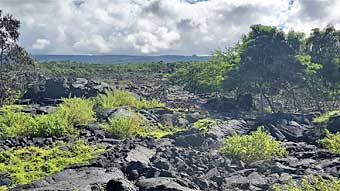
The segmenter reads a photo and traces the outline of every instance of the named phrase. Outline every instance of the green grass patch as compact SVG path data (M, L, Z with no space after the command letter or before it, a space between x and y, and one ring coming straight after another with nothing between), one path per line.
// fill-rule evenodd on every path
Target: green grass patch
M272 189L274 191L335 191L340 190L340 180L334 177L330 177L329 179L322 178L321 176L311 176L304 179L302 179L299 183L291 180L290 183L283 185L274 185Z
M18 149L13 148L0 153L0 171L3 172L9 173L12 179L13 183L11 187L21 184L26 184L40 179L44 177L60 171L66 167L73 164L84 163L91 159L95 158L99 153L104 151L104 150L95 146L90 146L86 145L83 141L78 141L74 144L68 143L59 143L54 146L50 148L45 148L35 147L31 146Z
M165 107L165 104L153 99L154 100L147 100L143 98L139 98L127 91L123 90L116 90L114 91L107 91L106 94L101 94L99 95L94 99L97 106L101 108L111 108L123 106L127 106L134 107L139 109L146 108Z
M327 122L332 116L336 115L340 115L340 110L333 110L335 111L330 111L324 114L320 115L320 116L313 119L313 122L316 123L320 123Z
M162 124L158 124L153 126L151 125L138 114L133 112L132 111L133 115L132 116L120 115L115 116L111 118L110 118L108 123L102 125L102 128L108 132L112 133L116 138L123 139L128 137L143 136L143 137L150 136L156 138L162 138L162 137L176 133L176 132L184 130L183 128L168 126L164 127Z
M139 132L143 132L146 131L145 121L137 114L135 112L132 116L118 115L111 118L109 120L108 124L106 124L102 125L102 128L107 131L111 133L116 137L122 139L128 137L133 137L139 134Z
M326 136L325 138L318 141L318 142L331 152L331 153L336 154L340 154L340 134L339 132L335 134L330 133L327 129L326 131Z
M13 112L18 112L22 110L22 108L23 110L25 106L23 105L6 105L4 106L3 106L0 108L0 112L4 112L4 113L12 111Z
M193 127L200 130L200 131L205 133L208 132L210 127L216 125L217 125L217 121L213 119L209 118L204 118L206 119L201 119L197 121L193 124Z
M93 110L94 103L91 100L83 98L68 98L63 100L64 102L57 108L56 113L61 116L67 119L67 120L70 124L75 126L80 125L85 125L91 122L95 121L95 113Z
M94 116L93 107L93 103L89 100L81 98L71 98L63 100L65 101L57 108L56 112L44 115L31 116L31 115L26 113L20 112L14 112L12 106L3 110L4 114L0 116L0 138L4 138L22 136L42 137L55 136L61 136L74 134L75 130L74 126L87 124L95 120Z
M230 158L243 161L247 163L260 160L268 160L277 157L282 157L288 154L285 148L280 148L280 142L275 140L272 136L262 130L263 129L259 127L257 131L253 132L249 135L239 135L237 134L226 138L221 148L221 152L226 154Z

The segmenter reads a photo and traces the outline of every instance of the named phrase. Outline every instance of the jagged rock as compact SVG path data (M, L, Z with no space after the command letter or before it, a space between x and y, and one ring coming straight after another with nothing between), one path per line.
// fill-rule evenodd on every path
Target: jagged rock
M178 180L173 178L159 177L155 178L151 178L139 180L137 183L137 185L140 189L142 191L194 191L199 189L194 189L183 186L177 182Z
M150 159L156 154L156 150L147 148L142 146L137 145L136 148L135 148L130 151L125 159L128 163L131 162L137 162L141 163L146 166L150 164Z
M332 116L329 121L328 126L328 128L331 133L335 133L340 132L340 115L335 115L337 116Z
M125 179L111 179L106 185L106 191L137 191L137 189L132 182L129 181Z
M172 136L172 137L175 141L175 145L184 147L195 146L201 146L202 144L205 140L204 136L201 134L200 134L198 129L192 128L192 129L185 131L178 132L173 135Z
M12 182L10 175L11 174L0 172L0 187L3 186L9 186L13 183Z
M124 179L124 174L120 170L116 168L108 169L93 167L83 167L76 169L70 169L64 170L51 176L38 181L34 182L30 184L18 186L14 189L15 191L24 190L36 191L49 190L69 191L69 190L92 191L91 187L95 184L99 184L103 185L114 179L116 180L120 179Z

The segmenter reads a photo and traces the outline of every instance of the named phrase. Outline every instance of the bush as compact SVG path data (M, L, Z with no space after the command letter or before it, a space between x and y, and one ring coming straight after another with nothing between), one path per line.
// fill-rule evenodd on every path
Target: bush
M74 131L74 126L79 125L84 125L89 123L95 121L92 102L81 98L71 98L69 99L65 99L63 104L62 104L57 108L56 112L45 115L39 115L35 117L25 113L20 112L14 113L16 112L12 111L18 107L5 107L1 110L4 112L4 115L0 115L0 137L3 138L21 136L45 137L52 136L60 136L72 134Z
M330 179L325 179L320 176L312 176L304 179L300 182L299 183L292 181L289 183L285 185L274 185L272 189L274 191L334 191L339 190L340 186L340 180L337 179L333 177L328 178Z
M232 158L232 159L241 160L248 163L259 160L266 160L271 159L277 157L282 157L288 154L285 148L280 148L280 142L273 139L274 138L262 130L262 128L258 128L258 130L250 134L252 135L234 135L230 137L226 138L221 148L221 152Z
M19 184L26 184L52 174L60 171L66 167L73 164L79 163L83 163L93 158L98 154L104 150L99 148L95 146L91 146L85 145L83 141L78 141L74 144L66 143L61 143L57 144L51 148L43 148L30 146L19 149L12 148L6 151L0 152L0 171L3 172L9 173L11 177L13 182L11 186L13 187Z
M330 133L327 129L326 131L326 136L325 138L318 141L321 144L331 152L331 153L336 154L340 154L340 134L339 132L335 134Z
M339 115L340 114L340 110L333 110L335 111L331 111L321 115L320 116L313 119L313 122L316 123L320 123L327 122L331 117L335 115Z
M92 101L82 98L67 98L69 99L64 99L64 102L58 107L56 111L57 115L62 116L60 117L66 118L70 125L76 126L81 125L85 125L91 122L95 121L95 114L93 110L93 105L94 105Z
M95 99L96 105L101 108L110 108L123 106L127 106L134 107L139 109L144 108L148 108L163 107L166 105L156 100L153 100L149 101L145 99L135 97L133 94L127 91L123 90L116 90L114 91L107 91L106 94L102 94L98 95Z
M207 119L201 119L197 121L193 124L193 127L200 130L201 131L205 133L208 132L210 127L216 125L217 123L218 122L214 120L209 118L205 118Z
M2 115L0 115L0 138L5 138L12 137L29 135L33 133L31 128L35 126L35 122L33 117L28 114L24 113L21 112L17 113L11 111L7 111L9 112L6 112Z
M102 126L105 130L112 133L118 138L125 138L131 136L135 136L144 131L145 133L145 127L144 122L142 118L136 114L132 116L118 115L114 117L109 119L109 123L107 124Z

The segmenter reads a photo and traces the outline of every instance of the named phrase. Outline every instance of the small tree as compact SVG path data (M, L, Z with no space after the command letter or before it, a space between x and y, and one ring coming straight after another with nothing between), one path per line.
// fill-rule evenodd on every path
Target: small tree
M21 64L34 64L33 60L25 50L17 44L20 34L18 30L19 30L20 26L20 21L16 19L11 15L7 15L3 16L1 9L0 12L0 64L14 64L12 63Z

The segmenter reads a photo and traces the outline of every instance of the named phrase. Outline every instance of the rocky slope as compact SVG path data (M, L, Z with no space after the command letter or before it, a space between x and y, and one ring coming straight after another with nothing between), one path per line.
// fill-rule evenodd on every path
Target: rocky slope
M332 154L321 148L316 141L324 135L322 129L311 122L313 115L293 114L271 114L254 117L237 117L223 113L219 115L218 123L209 128L208 132L203 133L196 129L189 128L193 123L210 115L212 112L203 108L208 100L189 93L181 89L170 86L145 86L139 83L125 87L131 91L147 97L156 97L172 106L182 105L188 107L190 111L175 111L163 108L136 110L152 123L166 123L170 125L186 126L188 129L159 139L148 137L141 137L133 139L119 140L114 139L100 128L98 123L93 123L81 128L80 137L90 143L99 143L105 145L108 149L97 158L92 160L87 164L73 165L60 172L30 184L18 186L12 190L31 190L35 191L50 190L86 190L93 191L97 190L120 191L152 191L231 190L269 190L273 184L282 184L288 182L290 178L301 179L305 175L314 174L324 176L330 175L340 177L340 156ZM262 126L276 138L282 142L290 154L284 158L267 161L259 161L248 164L230 159L218 151L224 138L234 133L246 134L257 129L258 126ZM72 79L68 80L49 80L39 87L29 91L22 103L39 102L22 110L26 112L34 114L48 113L52 111L61 96L69 95L84 96L90 97L96 93L115 88L114 86L85 79ZM1 141L0 149L29 145L49 145L57 138L30 138L22 137ZM123 108L113 108L106 110L96 110L97 118L104 120L118 112L122 112ZM5 185L11 182L10 177L6 174L0 172L0 185ZM339 121L339 117L332 120L334 127Z

